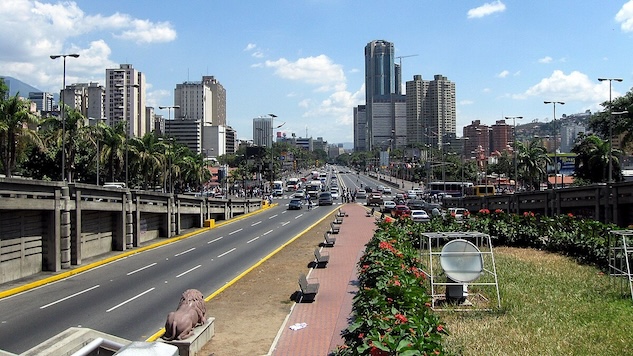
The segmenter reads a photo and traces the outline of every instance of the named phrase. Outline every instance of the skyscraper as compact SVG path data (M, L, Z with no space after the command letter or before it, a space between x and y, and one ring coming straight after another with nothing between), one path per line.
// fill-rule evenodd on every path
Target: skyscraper
M365 114L367 127L365 149L370 150L374 147L389 148L402 147L406 146L406 113L404 96L400 95L397 70L394 60L394 44L383 40L376 40L367 44L365 48L365 74L366 96Z
M212 76L203 76L201 81L188 81L181 84L177 84L174 93L174 103L180 107L174 110L174 117L179 118L201 120L204 126L211 126L226 125L226 91L222 85Z
M254 145L258 146L262 146L271 147L272 143L273 134L272 129L272 117L260 117L253 119L253 141Z
M115 69L106 69L106 116L110 125L113 126L125 120L128 124L128 132L130 136L135 136L140 137L144 135L148 126L146 122L145 97L145 77L143 73L137 70L130 64L121 64L119 68Z

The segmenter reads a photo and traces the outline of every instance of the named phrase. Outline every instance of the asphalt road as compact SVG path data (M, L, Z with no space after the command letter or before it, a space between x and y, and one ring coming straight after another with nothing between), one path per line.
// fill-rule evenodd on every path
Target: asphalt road
M290 211L286 207L288 199L278 199L279 206L254 215L171 244L130 256L60 281L0 300L0 350L21 353L70 327L87 327L132 340L145 340L163 327L168 313L177 307L181 294L187 289L198 289L206 296L212 294L273 251L335 209L337 205Z

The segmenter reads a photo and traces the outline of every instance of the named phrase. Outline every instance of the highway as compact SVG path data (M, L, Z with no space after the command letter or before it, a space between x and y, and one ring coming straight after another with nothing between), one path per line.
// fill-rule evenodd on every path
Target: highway
M187 238L180 241L126 257L66 279L15 295L0 300L0 350L21 353L70 327L83 327L90 328L132 340L145 340L164 326L166 315L177 307L181 294L187 289L199 289L205 297L221 288L282 245L305 230L336 209L341 200L337 200L333 206L316 207L311 210L287 210L288 195L275 201L280 205L254 215ZM361 182L375 187L378 183L365 176L353 174L339 174L339 187L360 188Z

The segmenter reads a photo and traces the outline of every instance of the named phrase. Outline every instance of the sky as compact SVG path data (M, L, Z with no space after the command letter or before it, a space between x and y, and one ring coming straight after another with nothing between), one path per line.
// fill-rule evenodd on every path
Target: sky
M236 129L240 139L252 139L252 118L277 114L274 124L289 135L321 137L331 143L353 142L353 108L364 103L364 46L372 40L384 40L394 43L396 56L401 56L403 83L417 75L428 81L439 73L456 84L457 135L475 119L489 125L508 116L523 116L516 124L552 121L554 107L542 101L562 101L565 105L556 105L556 116L602 110L601 103L609 100L609 82L598 82L598 78L622 78L623 82L612 82L611 98L626 94L633 86L633 1L599 0L464 0L460 1L420 0L270 0L183 0L179 1L119 0L98 1L90 0L63 1L1 0L0 8L0 75L11 76L45 91L58 92L62 85L63 61L49 59L51 54L78 53L81 57L66 59L66 84L92 81L104 84L105 69L127 63L145 74L147 103L167 118L168 112L157 107L172 105L175 85L187 81L200 81L203 75L213 75L227 91L227 123Z

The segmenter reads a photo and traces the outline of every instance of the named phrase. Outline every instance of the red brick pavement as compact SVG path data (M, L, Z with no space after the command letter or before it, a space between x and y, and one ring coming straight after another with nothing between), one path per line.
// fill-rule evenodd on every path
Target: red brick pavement
M373 235L375 227L374 218L366 216L366 209L359 204L346 204L341 207L349 216L345 217L339 234L334 235L337 239L333 247L323 248L323 251L329 253L330 259L326 268L310 269L308 276L309 280L316 278L320 284L319 291L313 303L298 303L294 305L286 322L282 327L276 344L271 347L271 354L277 356L289 355L294 356L324 356L335 350L337 345L342 345L341 331L348 326L348 318L351 314L353 297L356 292L357 270L356 265L364 250L365 245ZM306 323L307 327L297 330L292 330L288 327L298 323ZM302 272L298 270L297 277Z

